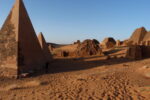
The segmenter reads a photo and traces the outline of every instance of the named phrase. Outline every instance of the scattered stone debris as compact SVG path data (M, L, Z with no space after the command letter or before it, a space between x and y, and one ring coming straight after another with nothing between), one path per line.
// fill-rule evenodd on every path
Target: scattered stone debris
M99 45L99 41L98 43L97 40L92 40L88 39L84 41L79 45L78 46L76 51L76 55L79 56L84 56L97 55L97 54L100 55L102 54L102 50Z

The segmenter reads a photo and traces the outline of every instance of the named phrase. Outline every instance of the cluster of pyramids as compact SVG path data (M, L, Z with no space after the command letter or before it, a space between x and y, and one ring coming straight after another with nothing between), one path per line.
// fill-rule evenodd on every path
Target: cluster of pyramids
M126 56L128 58L138 60L136 59L149 58L150 56L150 51L149 53L150 49L150 31L148 31L143 27L136 29L133 33L128 42L129 42L129 46L128 44L129 47L127 51Z
M11 11L2 27L0 31L0 67L2 68L6 68L16 70L12 73L10 73L10 76L16 76L20 74L21 73L28 72L32 70L39 70L43 68L47 62L49 62L52 58L48 49L48 47L42 33L39 34L38 39L29 17L23 2L22 0L16 0L16 1Z

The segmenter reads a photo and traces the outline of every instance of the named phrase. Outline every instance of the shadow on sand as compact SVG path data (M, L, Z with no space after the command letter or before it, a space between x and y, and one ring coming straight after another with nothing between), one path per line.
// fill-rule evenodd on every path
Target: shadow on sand
M107 65L121 64L122 63L131 62L135 60L131 60L124 58L115 58L107 60L105 59L101 59L103 60L97 59L101 57L100 56L96 56L94 57L84 58L68 59L55 59L55 60L49 67L49 73L53 73L68 72L75 71L84 70L88 69L102 66ZM89 60L89 61L86 59L95 59L93 60Z
M51 74L65 72L69 72L76 71L85 70L97 67L105 66L110 65L121 64L130 62L134 62L136 60L133 60L121 57L123 55L125 55L125 53L119 53L112 56L121 56L117 58L106 59L106 56L92 56L88 57L74 58L60 58L54 59L54 61L49 65L49 69L47 74ZM114 51L109 51L108 54L110 54L115 53L120 51L121 50L116 50ZM45 74L44 72L41 74ZM146 59L148 58L143 58ZM36 76L38 76L37 74Z

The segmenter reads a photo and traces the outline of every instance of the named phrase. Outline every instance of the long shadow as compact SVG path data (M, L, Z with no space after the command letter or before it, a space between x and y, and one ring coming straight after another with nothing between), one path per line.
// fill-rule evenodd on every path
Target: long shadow
M99 67L105 65L111 65L123 63L130 62L134 61L135 60L131 60L124 58L118 58L117 60L117 58L106 60L108 59L104 59L105 56L100 56L96 55L98 56L83 57L77 58L73 58L71 59L67 58L55 59L55 61L53 61L53 62L49 67L49 73L53 73L68 72L82 70L91 69L89 68ZM106 53L109 54L110 54L118 52L122 50L123 49L118 49L120 50L110 50ZM114 54L116 55L116 56L125 54L123 53Z
M121 49L115 49L103 52L106 56L107 55L119 52L120 51L124 49L119 48Z
M74 58L64 58L54 59L54 60L49 66L49 70L48 74L56 73L69 72L83 70L85 70L93 68L100 67L104 65L113 65L125 63L131 62L135 62L137 60L132 60L125 58L117 58L105 59L105 57L104 56L90 56L92 57L88 57ZM123 53L114 54L117 56L120 55L123 55ZM140 60L147 59L149 59L147 57ZM121 50L116 50L115 53L119 51ZM102 59L100 58L102 57ZM45 74L44 72L43 74Z
M104 52L103 51L104 55L98 55L87 57L81 57L77 59L84 59L82 60L95 58L104 57L106 55L108 55L119 52L120 51L124 49L121 48L119 49L113 50L115 49L111 50L109 50ZM124 53L118 53L120 54L115 54L115 56L120 55L126 54Z
M109 60L105 59L103 59L99 60L101 59L97 57L99 56L95 56L96 59L94 60L93 61L94 57L91 58L90 56L88 60L88 57L84 58L67 58L55 59L49 66L49 68L48 73L44 73L46 72L44 70L39 73L33 75L33 77L36 77L40 75L46 74L53 74L58 73L69 72L78 71L90 69L103 66L112 65L121 64L130 62L134 62L138 60L132 60L125 58L117 58L107 59ZM148 59L150 58L144 58L140 60ZM139 59L138 61L140 61Z
M78 58L76 59L57 59L54 61L55 62L51 64L49 69L49 73L56 73L67 72L76 71L89 69L102 66L105 65L110 65L119 64L129 62L131 62L135 60L130 60L125 58L111 59L107 60L103 59L104 60L99 60L85 61L87 58L83 59L85 58ZM96 57L97 59L97 56Z

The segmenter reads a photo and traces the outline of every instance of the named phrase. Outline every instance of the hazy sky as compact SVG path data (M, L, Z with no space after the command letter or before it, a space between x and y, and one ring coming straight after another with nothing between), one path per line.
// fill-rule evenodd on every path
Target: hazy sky
M34 27L37 33L42 32L43 32L44 35L47 41L51 42L60 43L71 43L74 41L79 40L83 40L88 38L92 39L94 38L99 40L99 41L103 40L104 37L106 37L110 36L115 38L116 39L125 39L129 37L132 33L134 29L139 27L144 26L149 30L150 30L150 0L24 0L25 5L28 11L30 17L32 21ZM0 25L1 27L11 9L15 1L16 0L0 0Z

